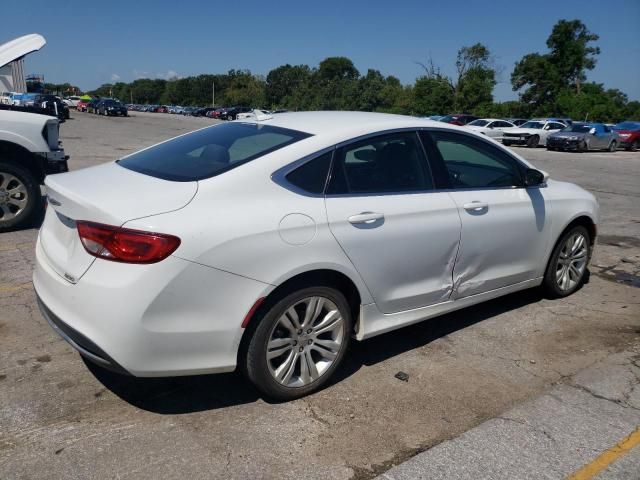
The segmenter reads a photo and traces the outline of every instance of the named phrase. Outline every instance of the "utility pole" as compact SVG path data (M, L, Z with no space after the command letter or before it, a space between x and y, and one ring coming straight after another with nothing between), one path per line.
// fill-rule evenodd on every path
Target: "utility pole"
M212 107L215 107L215 83L216 82L212 81Z

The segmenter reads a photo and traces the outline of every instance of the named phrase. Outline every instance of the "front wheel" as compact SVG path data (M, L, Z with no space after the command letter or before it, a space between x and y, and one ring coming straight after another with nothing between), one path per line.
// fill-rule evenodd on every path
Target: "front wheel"
M40 193L39 186L34 176L27 170L17 165L0 162L0 232L23 226L26 222L30 221L37 212L40 201Z
M307 395L323 387L342 362L349 343L352 323L349 305L342 293L330 287L311 287L299 290L284 297L268 309L261 318L254 318L258 323L248 344L246 357L245 372L252 383L267 396L280 400L290 400Z
M640 150L640 139L636 139L628 148L627 146L627 150L633 152Z
M532 135L532 136L528 138L526 143L528 148L534 148L538 147L539 141L539 136L537 135Z
M609 145L608 150L608 152L615 152L617 148L617 143L614 139Z
M544 289L551 297L558 298L570 295L579 289L585 281L587 266L590 256L590 236L585 226L575 226L567 231L557 243L549 261L543 282Z

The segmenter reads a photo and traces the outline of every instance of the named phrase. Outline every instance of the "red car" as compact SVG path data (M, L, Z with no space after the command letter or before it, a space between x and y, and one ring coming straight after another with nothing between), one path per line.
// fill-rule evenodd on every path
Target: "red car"
M462 126L466 125L471 122L478 119L479 117L467 114L450 114L440 119L439 121L446 123Z
M640 122L630 121L625 121L614 126L613 129L618 135L619 139L619 146L629 151L636 151L640 150Z
M91 100L82 99L77 102L76 110L82 112L86 112L87 110L87 106Z

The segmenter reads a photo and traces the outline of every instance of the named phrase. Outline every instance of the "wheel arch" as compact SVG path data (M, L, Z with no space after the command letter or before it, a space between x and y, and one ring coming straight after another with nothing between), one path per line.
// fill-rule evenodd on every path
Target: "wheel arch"
M41 184L44 180L45 174L42 163L30 150L19 144L5 140L0 140L0 162L10 163L17 166L25 168L35 176L37 181Z
M243 366L249 342L262 316L283 297L297 290L308 287L317 286L332 287L344 294L350 307L353 321L353 330L357 331L359 319L360 307L362 300L362 296L355 282L345 273L329 268L321 268L298 273L292 276L281 283L259 302L259 306L253 311L247 325L242 334L238 351L237 365Z
M579 225L584 226L589 234L590 248L589 256L591 256L597 235L597 226L593 219L588 214L580 214L573 218L560 232L557 236L547 256L547 260L544 271L546 276L552 256L558 244L566 233L568 231L572 228Z

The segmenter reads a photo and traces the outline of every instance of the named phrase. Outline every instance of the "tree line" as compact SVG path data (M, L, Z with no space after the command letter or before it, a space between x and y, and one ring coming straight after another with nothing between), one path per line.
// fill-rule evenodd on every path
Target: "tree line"
M640 101L629 101L626 94L617 89L607 89L601 84L586 81L586 73L595 67L600 50L595 44L599 37L578 20L559 20L546 41L547 53L528 53L515 65L510 78L513 90L519 94L518 101L494 102L493 92L501 72L488 48L480 43L460 48L455 59L455 76L448 76L430 59L420 65L424 71L412 85L403 85L397 77L384 75L378 70L368 69L366 73L359 72L350 59L345 57L328 57L316 66L286 64L273 69L265 76L252 74L249 70L231 70L225 74L208 74L172 79L138 79L130 83L120 82L103 85L88 94L117 97L124 102L152 104L211 105L215 88L215 105L243 105L273 109L306 110L357 110L419 115L445 114L455 112L475 114L479 116L512 117L554 116L614 122L624 119L640 119Z

